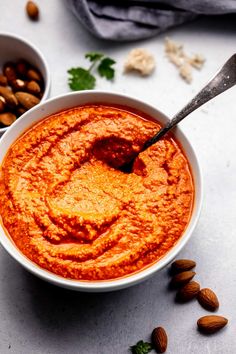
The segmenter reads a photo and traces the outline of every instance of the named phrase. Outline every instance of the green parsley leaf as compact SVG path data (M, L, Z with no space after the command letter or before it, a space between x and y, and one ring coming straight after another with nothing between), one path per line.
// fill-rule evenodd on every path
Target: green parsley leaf
M110 80L114 78L114 72L115 72L113 68L112 67L116 62L112 59L108 57L102 59L98 67L98 71L101 77L106 77L107 80Z
M82 90L93 89L95 86L96 82L96 78L87 70L80 67L76 67L78 68L70 68L72 69L68 70L69 76L68 83L71 90L77 91Z
M103 56L104 58L104 55L100 53L94 52L90 52L86 54L85 53L85 58L89 59L91 62L97 61L101 59Z
M147 342L143 342L143 340L142 340L138 342L137 343L137 344L133 346L130 347L130 351L131 350L133 354L147 354L153 349L151 344Z
M105 77L109 80L113 79L115 71L112 66L116 63L114 60L108 57L104 58L104 54L96 52L90 52L85 54L85 58L89 59L91 63L88 69L81 68L83 67L72 68L68 70L69 76L68 80L68 84L71 89L75 91L79 90L94 89L96 82L96 78L91 73L96 69L101 77Z

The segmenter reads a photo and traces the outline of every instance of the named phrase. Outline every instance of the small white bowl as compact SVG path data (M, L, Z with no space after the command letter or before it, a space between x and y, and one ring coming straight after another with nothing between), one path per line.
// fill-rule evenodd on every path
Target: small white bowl
M40 267L24 256L14 244L0 224L0 241L2 245L11 256L24 267L31 272L41 278L53 284L73 290L91 292L98 292L111 291L128 287L138 283L149 277L170 263L182 249L192 234L199 217L202 201L202 181L200 169L195 153L190 143L178 126L173 133L182 146L190 164L194 180L195 190L195 200L192 215L189 223L184 233L176 244L162 259L148 267L132 275L120 279L101 281L82 281L67 279L50 272ZM0 141L0 166L9 148L21 134L34 124L46 117L60 111L88 103L99 103L120 105L132 108L145 113L164 124L169 120L167 117L155 108L137 99L127 96L119 94L100 91L85 91L79 92L71 93L54 98L36 106L24 114L9 128Z
M45 101L47 97L48 98L50 90L50 74L49 70L48 65L43 55L35 46L24 39L14 34L8 33L0 33L0 72L1 72L4 64L10 61L15 62L20 59L24 59L29 62L33 66L39 70L43 77L44 81L44 93L41 99L41 102ZM0 128L0 136L6 131L9 127Z

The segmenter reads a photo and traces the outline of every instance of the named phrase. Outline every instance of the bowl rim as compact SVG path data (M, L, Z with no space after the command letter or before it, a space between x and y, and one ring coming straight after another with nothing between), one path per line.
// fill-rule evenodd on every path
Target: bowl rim
M51 82L51 77L49 67L44 55L43 54L36 45L35 45L21 36L8 32L0 32L0 37L4 37L17 40L27 45L33 49L33 50L40 58L44 67L45 71L45 88L44 93L40 101L40 102L44 102L48 97L50 92ZM9 127L3 127L5 128L0 128L0 136L9 129Z
M17 248L0 221L0 242L4 249L19 263L30 272L42 279L55 285L73 290L88 292L100 292L113 291L132 286L143 281L162 269L172 261L183 248L191 236L195 228L199 218L201 210L203 197L203 193L202 172L196 154L192 145L180 128L176 126L174 134L178 133L178 140L181 145L181 140L186 142L195 164L194 171L192 173L194 179L195 191L195 197L192 214L188 225L181 237L177 242L160 260L137 272L120 278L108 280L90 281L76 280L62 277L39 266L24 255L24 254ZM165 120L169 120L168 117L152 105L129 95L114 92L99 90L88 90L84 91L80 91L63 94L52 98L43 103L42 102L25 113L15 122L9 128L0 140L0 150L5 141L12 132L17 129L18 124L23 120L25 116L39 110L43 111L43 115L41 119L36 119L32 125L26 125L24 132L32 126L48 116L62 110L58 109L53 113L47 115L46 110L47 104L65 99L70 96L93 95L100 96L117 97L131 102L136 102L143 107L140 111L144 111L149 108L157 113L157 115L162 116ZM11 138L10 146L17 140L22 133L15 138ZM75 102L75 104L65 108L68 109L81 105ZM196 194L196 184L195 177L197 177L198 186ZM130 108L132 109L132 103L130 103ZM126 103L125 107L129 107ZM92 98L90 103L93 103ZM5 158L6 153L3 154ZM111 105L112 103L107 103Z

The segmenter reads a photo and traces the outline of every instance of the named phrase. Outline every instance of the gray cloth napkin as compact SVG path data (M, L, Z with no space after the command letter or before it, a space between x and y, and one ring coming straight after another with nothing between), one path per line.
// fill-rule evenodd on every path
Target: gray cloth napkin
M153 36L170 27L184 23L193 19L200 15L218 15L223 14L236 13L236 0L142 0L125 0L121 1L95 0L68 0L68 5L80 21L91 33L100 38L118 41L125 41L141 39Z

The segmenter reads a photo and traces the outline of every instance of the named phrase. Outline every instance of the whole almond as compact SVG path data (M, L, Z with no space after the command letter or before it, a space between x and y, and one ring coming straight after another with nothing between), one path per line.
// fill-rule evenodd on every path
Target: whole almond
M26 11L30 19L35 20L37 20L39 16L39 9L37 5L32 1L28 1L26 5Z
M14 109L18 104L17 98L16 97L11 90L6 87L0 86L0 95L3 96L6 102L6 105L10 107L8 108Z
M33 94L37 94L40 93L41 90L39 84L35 81L31 80L33 81L28 82L26 86L27 91Z
M192 260L186 259L179 259L172 263L171 268L172 271L176 273L190 270L196 266L196 262Z
M0 116L0 123L4 124L6 126L10 126L16 119L16 115L12 113L8 112L4 113L1 113Z
M173 277L170 283L171 286L174 287L179 287L184 285L190 281L194 277L196 273L192 271L185 271L180 273L179 273L174 276Z
M164 353L167 349L168 342L168 338L165 329L161 327L158 327L154 329L152 333L152 343L155 349L158 353Z
M214 315L208 315L210 316L205 316L200 318L197 322L197 325L200 331L204 333L211 334L212 334L223 328L228 322L228 321L225 317Z
M23 80L19 79L18 79L11 81L11 83L10 84L14 91L24 90L26 86L26 84Z
M184 302L186 302L191 300L196 297L200 289L200 284L194 281L191 281L185 285L182 288L181 287L177 293L176 297L177 301Z
M28 93L22 92L18 91L20 92L16 92L15 95L19 102L24 108L29 109L33 107L39 103L41 101L38 98L33 95Z
M6 77L8 81L9 82L16 79L17 78L16 74L15 65L13 63L9 62L8 62L4 65L3 69L3 73Z
M198 300L202 307L206 309L211 311L215 311L219 307L219 303L218 299L216 295L211 289L207 288L202 288L198 294Z
M39 72L35 69L29 69L27 72L27 77L28 79L40 82L42 81L42 78Z
M6 86L7 84L7 80L6 76L5 76L2 74L0 74L0 85L2 86Z

